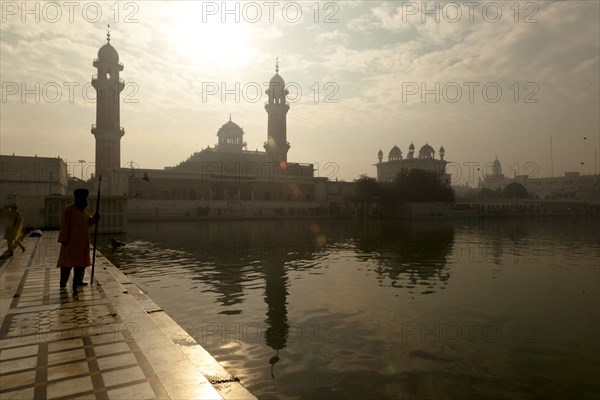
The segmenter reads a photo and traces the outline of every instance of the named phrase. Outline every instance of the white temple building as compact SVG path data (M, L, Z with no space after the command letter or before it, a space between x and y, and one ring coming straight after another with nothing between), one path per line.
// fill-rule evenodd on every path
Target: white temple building
M389 182L394 180L399 174L406 175L415 169L435 174L441 182L450 187L450 175L446 173L446 166L447 162L444 158L445 154L445 150L443 146L438 151L439 158L435 158L435 150L427 143L421 147L417 156L415 156L415 147L412 142L408 148L408 152L405 159L401 150L398 146L394 145L388 154L388 161L383 161L383 151L379 150L378 154L377 173L377 180L380 182Z

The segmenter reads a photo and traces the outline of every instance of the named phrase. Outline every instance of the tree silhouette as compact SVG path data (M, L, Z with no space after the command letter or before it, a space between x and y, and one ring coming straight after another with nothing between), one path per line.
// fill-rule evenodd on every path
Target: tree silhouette
M449 203L454 202L454 190L441 183L436 174L421 170L414 169L406 174L398 174L394 182L394 193L391 195L401 201L414 202L445 202Z
M501 193L499 191L495 191L491 189L487 188L484 188L480 190L478 194L478 198L483 199L496 199L501 197Z
M354 180L356 184L355 200L359 202L371 202L377 200L381 193L381 187L375 178L366 176L365 174L359 176L359 178Z
M354 202L358 204L358 212L363 215L370 210L370 204L380 201L381 187L375 178L369 177L362 173L359 178L354 180L356 187L355 193L352 199Z
M528 197L528 192L526 188L520 183L516 182L512 182L503 189L502 193L502 197L506 198L510 198L523 199Z
M440 182L436 174L420 170L414 169L411 172L398 174L393 182L377 182L375 178L362 175L356 180L356 190L353 200L355 203L367 204L375 202L387 208L392 208L399 203L408 202L445 202L449 203L454 202L454 190Z

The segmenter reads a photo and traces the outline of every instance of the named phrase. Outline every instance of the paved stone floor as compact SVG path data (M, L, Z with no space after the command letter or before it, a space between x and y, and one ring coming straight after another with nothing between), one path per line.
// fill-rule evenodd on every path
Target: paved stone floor
M76 290L59 288L59 270L55 266L59 248L56 232L45 232L43 237L25 239L25 253L18 250L0 266L0 399L56 399L79 398L114 399L233 399L254 397L207 352L153 302L139 290L137 286L101 255L97 255L94 284ZM85 280L89 283L90 271L88 267Z

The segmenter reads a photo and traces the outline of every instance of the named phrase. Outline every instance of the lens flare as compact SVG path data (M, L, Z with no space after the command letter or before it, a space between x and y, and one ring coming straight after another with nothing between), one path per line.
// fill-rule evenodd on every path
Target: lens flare
M314 234L318 234L320 231L320 227L318 223L315 222L310 225L310 231Z

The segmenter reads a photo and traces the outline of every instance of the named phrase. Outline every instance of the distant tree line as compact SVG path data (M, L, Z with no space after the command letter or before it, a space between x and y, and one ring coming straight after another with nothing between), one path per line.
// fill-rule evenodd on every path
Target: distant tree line
M484 188L479 191L478 196L479 199L487 200L494 199L525 199L529 197L528 191L521 183L517 182L513 182L505 186L503 190L498 189L494 191L488 188Z
M362 174L356 181L356 190L355 194L351 200L357 203L376 203L384 206L392 206L399 203L410 202L440 202L451 203L455 201L454 190L440 182L436 174L416 169L412 169L409 173L403 174L398 174L392 182L379 182L374 178Z

